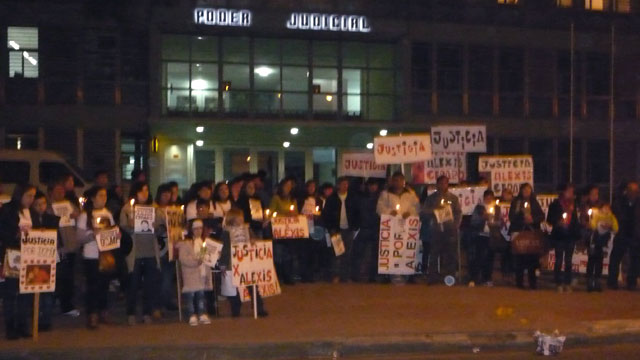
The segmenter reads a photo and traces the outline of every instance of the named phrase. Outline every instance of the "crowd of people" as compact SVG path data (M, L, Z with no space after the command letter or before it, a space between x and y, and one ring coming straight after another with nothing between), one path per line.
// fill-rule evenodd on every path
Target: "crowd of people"
M53 179L44 192L30 184L17 184L9 201L0 207L0 255L3 260L8 249L20 249L20 238L32 229L58 229L58 261L55 293L42 293L39 331L50 330L56 299L64 316L79 317L80 313L74 301L78 287L74 282L76 272L82 272L85 280L83 295L87 325L91 330L112 322L109 316L109 293L114 284L126 302L127 323L132 326L138 323L138 299L142 304L142 323L150 323L162 317L164 312L177 310L176 285L181 287L183 306L189 325L210 324L209 314L215 313L220 286L230 274L230 233L235 227L246 226L254 239L271 239L270 216L304 215L315 224L307 239L274 240L274 263L279 281L290 286L298 282L380 282L441 284L445 278L461 278L460 261L466 264L465 283L469 286L493 286L493 274L497 258L504 279L515 273L516 287L523 288L526 272L530 289L536 289L541 253L512 252L512 242L523 234L539 234L542 228L548 230L547 245L555 251L554 279L558 292L571 292L574 282L572 259L576 246L588 248L587 291L600 291L605 251L610 239L615 236L609 260L608 288L617 290L620 265L625 254L629 253L630 264L627 274L627 289L635 289L640 266L640 219L639 183L627 182L612 205L601 201L598 187L590 186L579 194L571 183L561 187L546 216L530 184L523 184L516 195L505 189L499 198L489 189L469 217L463 214L459 198L450 191L448 178L440 176L435 186L419 193L406 183L404 175L397 171L386 181L379 179L338 178L335 184L314 182L298 183L291 177L282 179L275 190L266 185L264 173L246 174L226 182L197 181L182 197L177 182L160 184L153 197L143 171L134 173L128 196L124 196L121 186L109 186L107 172L96 172L93 186L79 198L74 191L73 176ZM422 265L413 276L385 276L378 274L378 244L381 215L406 218L417 215L421 221ZM28 327L32 295L20 294L17 277L3 276L3 306L7 339L29 336ZM178 205L184 209L185 240L175 246L179 268L170 260L165 208ZM203 263L200 248L208 238L223 242L223 251L214 271ZM120 228L120 248L109 251L99 251L95 234L114 225ZM151 232L134 232L135 206L153 206L156 212ZM232 317L240 316L241 304L240 293L234 288L221 292L229 301ZM72 207L71 222L61 222L52 205L67 201ZM346 252L336 257L329 238L340 234ZM257 292L257 314L262 317L268 316L262 299ZM508 217L500 213L508 202Z

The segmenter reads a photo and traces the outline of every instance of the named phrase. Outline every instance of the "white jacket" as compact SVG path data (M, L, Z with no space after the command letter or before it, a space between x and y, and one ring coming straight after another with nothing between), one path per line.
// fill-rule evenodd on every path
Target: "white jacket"
M400 195L393 193L388 190L384 190L380 195L377 204L376 210L379 215L389 215L392 211L396 210L398 214L403 214L407 212L412 216L417 216L419 213L420 205L418 197L413 190L409 188L405 188ZM396 205L400 205L398 210Z

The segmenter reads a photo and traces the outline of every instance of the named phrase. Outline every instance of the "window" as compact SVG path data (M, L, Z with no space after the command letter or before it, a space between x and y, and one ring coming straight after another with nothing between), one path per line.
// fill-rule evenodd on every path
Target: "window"
M46 184L61 178L63 176L70 174L72 174L74 178L74 183L76 187L84 187L84 182L74 175L73 171L71 171L65 164L58 162L41 161L39 165L39 179L40 183Z
M585 2L585 9L590 10L597 11L601 11L605 10L604 3L607 0L584 0Z
M9 58L9 77L14 78L37 78L39 75L38 58L38 28L30 27L8 27L7 37L8 41L7 45Z
M587 145L587 159L590 159L587 163L587 180L591 183L605 183L609 181L609 142L606 140L589 141Z
M206 180L210 181L215 179L215 152L212 150L198 150L194 151L195 157L196 177L196 181L202 181Z
M225 179L232 179L236 177L249 172L250 170L250 153L249 149L244 149L241 148L237 149L225 149L223 152L224 176Z
M469 89L470 93L469 100L469 110L470 114L484 116L491 115L493 111L492 99L493 89L493 68L494 56L493 49L488 47L471 47L469 50Z
M497 0L498 4L506 4L513 5L518 4L518 0Z
M630 13L631 9L631 1L629 0L614 0L614 9L612 9L616 12L623 13Z
M551 184L553 180L552 163L553 165L553 141L550 139L537 139L529 141L529 152L533 158L534 166L534 180L536 183L547 184Z
M0 177L3 183L28 183L29 181L30 163L23 161L0 161Z
M567 8L572 7L573 4L572 3L573 0L557 0L557 6L560 7Z

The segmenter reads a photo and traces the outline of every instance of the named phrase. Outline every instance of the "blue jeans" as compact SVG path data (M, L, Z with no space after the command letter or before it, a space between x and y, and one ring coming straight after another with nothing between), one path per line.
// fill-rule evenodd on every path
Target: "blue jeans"
M195 292L187 292L183 293L183 297L184 297L186 317L188 318L192 315L196 314L196 310L198 315L204 314L205 307L204 302L204 291L197 291Z

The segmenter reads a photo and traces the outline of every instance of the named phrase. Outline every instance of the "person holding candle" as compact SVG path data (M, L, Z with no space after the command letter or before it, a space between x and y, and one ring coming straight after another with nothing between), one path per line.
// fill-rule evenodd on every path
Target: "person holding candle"
M621 263L627 252L629 252L629 260L630 264L627 276L627 288L633 291L636 287L638 271L640 268L640 244L638 244L640 229L638 211L640 211L640 202L638 201L640 193L638 182L634 181L630 181L623 185L619 195L614 198L612 208L616 218L619 223L619 231L614 239L609 261L607 287L612 290L618 290L618 280Z
M256 183L250 179L245 182L241 192L241 195L237 207L243 211L245 223L246 222L250 224L250 229L257 238L263 238L263 229L265 222L270 216L270 212L268 209L264 210L265 207L259 195L256 191Z
M513 237L516 233L528 230L539 229L541 224L544 220L544 213L536 197L530 184L526 183L520 186L520 190L518 196L513 199L509 211L509 222L510 220L509 235ZM518 288L524 289L524 273L527 269L529 284L530 289L537 289L537 276L536 271L539 266L539 254L519 254L514 256L516 284Z
M549 207L547 218L547 222L553 226L551 234L551 240L555 250L555 254L554 277L558 292L571 292L572 288L571 284L572 280L572 261L575 245L581 236L580 225L576 206L575 189L572 184L564 184L559 187L559 195L558 199L554 200ZM564 272L562 267L564 263Z
M600 280L603 269L604 252L603 248L607 246L612 235L617 234L619 229L618 222L609 205L604 203L595 214L591 214L590 226L592 233L589 244L588 249L587 278L587 291L602 291Z
M366 273L368 282L372 283L376 281L378 267L378 245L380 221L380 217L377 212L376 209L380 193L379 189L380 185L378 179L370 178L365 182L366 187L365 192L359 199L360 229L355 239L354 252L354 268L357 272L353 274L353 278L356 282L360 280L360 272L362 261L366 264Z
M325 240L325 229L322 225L320 209L321 201L317 195L317 184L315 180L308 180L305 184L305 194L299 198L297 204L302 214L308 218L310 237L299 242L298 251L298 255L301 262L300 266L301 270L301 281L307 283L314 282L314 275L319 259L319 255L326 247L326 243L321 240Z
M269 208L272 217L283 216L294 216L298 215L297 203L292 193L295 182L292 177L285 177L279 184L276 193L271 200ZM295 253L293 241L299 240L276 240L274 243L274 260L276 272L283 283L290 285L294 285L293 274L293 266Z
M469 257L469 266L470 278L469 287L474 287L477 282L489 286L493 286L492 277L494 258L494 251L492 247L492 238L496 238L506 243L499 232L502 225L502 218L499 205L496 203L493 191L487 189L483 195L483 203L476 205L471 217L471 227L474 234L473 242L471 247L473 256Z
M170 206L172 193L171 188L168 184L162 184L157 187L155 208L156 206L157 210L156 214L158 217L156 221L159 230L156 234L157 239L160 249L161 275L159 296L156 299L156 308L160 309L165 308L166 310L173 311L178 310L174 300L175 296L172 285L175 278L175 265L172 260L170 263L168 253L169 253L166 210Z
M209 203L209 215L206 217L213 217L214 207L212 199L212 187L210 182L207 181L204 181L193 184L190 190L191 196L191 200L187 202L185 209L185 214L187 222L188 221L198 218L197 211L197 202L199 199Z

